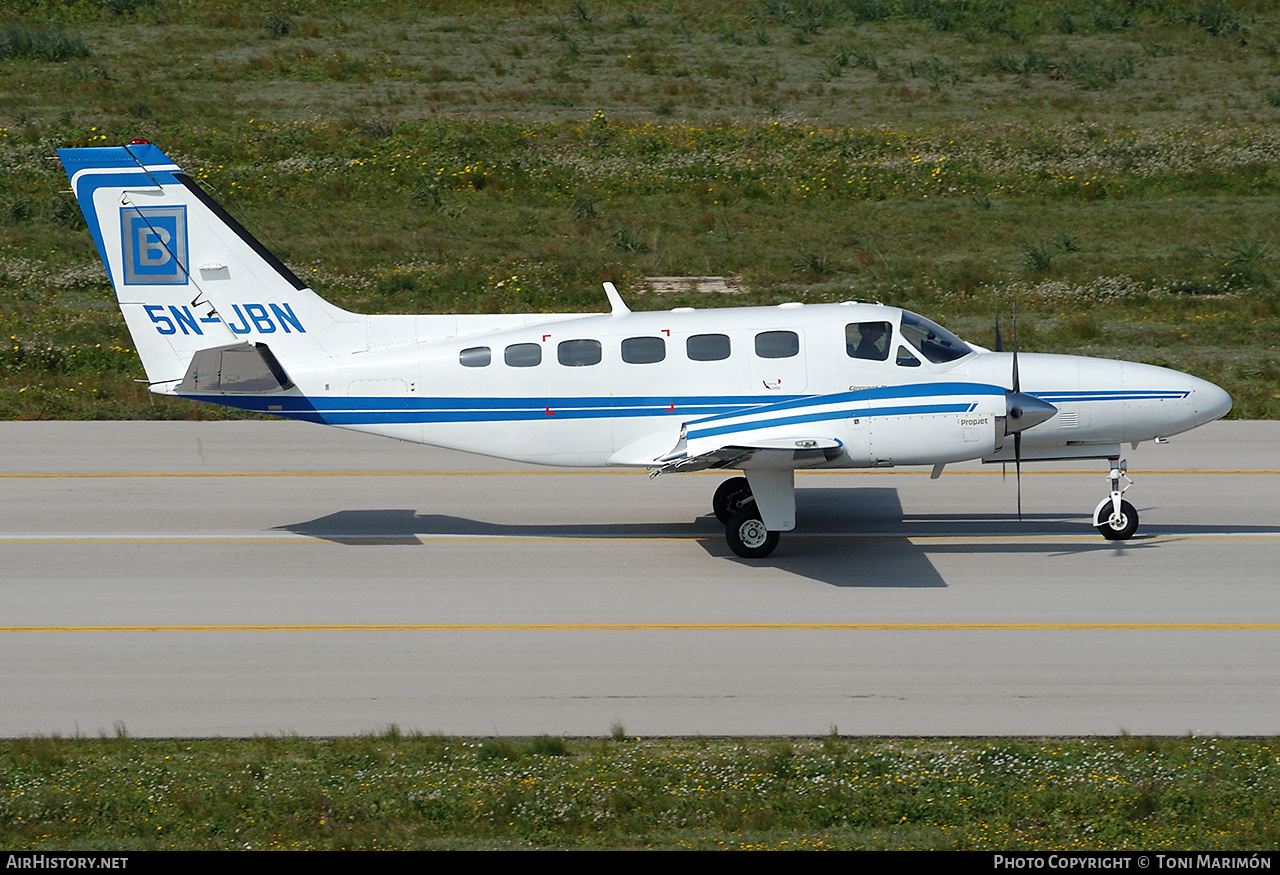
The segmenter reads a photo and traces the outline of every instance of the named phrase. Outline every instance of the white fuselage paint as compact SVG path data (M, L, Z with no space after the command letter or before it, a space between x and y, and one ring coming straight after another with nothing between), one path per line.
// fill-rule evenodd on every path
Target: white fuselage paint
M876 305L848 304L551 316L519 326L462 333L438 340L396 343L390 335L380 347L317 363L314 373L306 366L290 368L298 394L319 402L339 403L348 413L329 418L332 424L405 440L541 464L567 466L646 465L676 445L682 425L711 415L784 400L883 387L970 383L1009 388L1012 381L1012 354L979 350L950 363L934 364L914 349L917 366L852 358L846 351L845 325L882 319L893 323L893 347L908 342L897 333L901 310ZM1021 390L1055 404L1058 416L1023 433L1023 459L1111 455L1116 445L1179 433L1220 416L1231 403L1220 387L1170 369L1113 360L1020 353ZM925 414L874 423L869 452L859 452L861 429L841 419L836 430L850 451L814 467L862 467L879 464L929 464L992 456L1003 442L994 420L1005 413L1003 396L990 396L990 401L965 414ZM398 401L420 408L456 404L455 421L388 421L378 412ZM974 439L960 440L942 455L926 440L917 452L912 443L939 417L950 417L961 434L968 428ZM801 338L797 355L773 360L755 355L756 334L778 330L794 331ZM730 356L720 361L691 361L685 351L689 336L720 333L730 338ZM621 342L634 337L663 338L667 353L662 361L639 365L622 361ZM567 367L556 359L560 342L592 339L602 345L599 364ZM542 352L540 365L514 368L504 362L504 349L515 344L533 344ZM460 352L488 346L492 359L485 367L463 367ZM470 327L482 328L484 317L463 317ZM625 459L616 454L641 442ZM894 449L877 455L874 443Z

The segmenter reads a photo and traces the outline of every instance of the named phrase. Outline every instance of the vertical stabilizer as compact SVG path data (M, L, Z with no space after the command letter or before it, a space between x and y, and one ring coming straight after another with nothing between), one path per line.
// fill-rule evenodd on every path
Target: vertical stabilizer
M363 347L366 317L343 311L322 300L155 146L142 143L119 147L64 149L58 151L110 279L153 390L172 393L200 350L244 343L267 345L276 360L285 365L311 362Z

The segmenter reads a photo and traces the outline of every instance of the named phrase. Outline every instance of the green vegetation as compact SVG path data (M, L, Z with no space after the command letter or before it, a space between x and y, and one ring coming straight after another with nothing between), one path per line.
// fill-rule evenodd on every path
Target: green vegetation
M389 732L379 737L331 739L263 738L244 740L23 739L0 745L0 847L18 849L283 848L475 848L554 847L940 849L1273 849L1280 838L1280 756L1274 740L1175 739L1025 740L790 739L786 740L628 740L618 726L611 739L460 739Z
M1273 2L1110 0L770 0L708 5L678 0L636 8L573 1L535 9L516 3L391 4L308 0L258 7L201 0L18 0L0 11L0 332L0 418L227 417L227 411L150 398L107 282L52 150L149 138L187 168L323 296L362 312L601 310L600 281L617 281L634 308L870 299L914 308L978 343L992 343L994 309L1016 300L1023 349L1131 358L1180 368L1223 384L1236 398L1235 417L1280 416L1280 4ZM642 276L735 275L744 295L626 293Z

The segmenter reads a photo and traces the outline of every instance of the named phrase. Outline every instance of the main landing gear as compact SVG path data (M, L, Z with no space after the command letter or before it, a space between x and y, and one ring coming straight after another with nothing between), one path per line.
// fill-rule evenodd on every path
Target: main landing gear
M1129 540L1137 530L1139 522L1138 513L1131 503L1122 499L1122 495L1134 483L1127 475L1127 463L1116 456L1110 460L1110 469L1108 475L1110 486L1110 494L1099 503L1094 512L1093 524L1102 536L1108 540ZM1121 486L1122 478L1126 483Z
M734 515L745 505L754 505L752 494L748 481L745 477L735 477L722 482L715 492L712 501L713 514L720 523L727 525Z
M761 559L770 555L779 543L780 533L766 528L746 477L735 477L725 481L717 488L712 501L712 508L717 520L726 525L726 539L731 550L739 557L750 559Z

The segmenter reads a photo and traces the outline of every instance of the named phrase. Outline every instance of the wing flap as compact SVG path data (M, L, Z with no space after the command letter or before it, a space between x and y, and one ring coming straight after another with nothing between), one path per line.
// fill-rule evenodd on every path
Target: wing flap
M843 445L839 440L827 437L800 436L759 440L748 444L729 444L691 456L679 446L667 455L655 460L658 470L687 472L716 468L751 468L792 469L813 466L834 460L842 453Z

